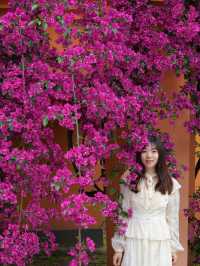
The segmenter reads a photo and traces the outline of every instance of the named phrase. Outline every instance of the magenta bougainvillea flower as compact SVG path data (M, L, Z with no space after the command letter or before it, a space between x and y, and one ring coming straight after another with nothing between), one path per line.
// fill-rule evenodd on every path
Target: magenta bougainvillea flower
M168 0L159 6L146 0L124 0L96 1L9 0L9 12L0 18L0 187L1 222L0 251L0 263L9 265L14 263L18 266L26 265L40 250L44 250L48 256L57 248L55 237L50 231L50 223L52 219L59 220L63 218L74 222L80 230L96 223L96 219L90 213L89 206L98 206L102 216L116 219L118 204L110 195L109 186L112 182L113 175L105 171L105 161L115 157L118 162L131 168L132 172L126 181L128 185L133 184L137 177L135 173L141 168L136 162L136 153L146 144L148 133L160 135L168 152L168 164L172 176L179 177L180 173L172 151L173 146L168 135L158 130L158 122L163 119L168 119L172 124L180 117L183 111L188 110L192 115L184 124L189 133L198 133L200 128L199 100L200 96L200 6L198 1ZM79 242L69 251L72 258L70 265L88 265L91 255L95 248L93 241L87 238L86 244ZM164 73L169 70L175 72L177 76L183 75L185 82L171 98L160 84ZM54 124L65 129L68 146L63 149L55 140ZM99 164L102 172L98 180L108 187L92 195L88 193L87 188L96 185L95 168ZM45 199L50 203L48 208L44 208L43 203ZM41 230L45 236L45 240L36 234ZM56 35L53 41L51 34L52 30ZM128 215L133 215L129 210Z

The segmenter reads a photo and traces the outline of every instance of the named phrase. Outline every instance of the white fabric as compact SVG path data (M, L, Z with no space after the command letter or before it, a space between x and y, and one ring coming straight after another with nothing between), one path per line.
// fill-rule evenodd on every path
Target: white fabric
M171 247L172 252L180 251L184 249L183 248L180 243L179 240L179 213L180 197L180 193L175 188L169 198L166 213L167 222L169 226L171 238L170 237ZM177 184L177 188L181 188L178 186Z
M123 262L122 266L157 266L155 265L164 266L171 266L171 253L184 250L179 241L179 208L180 194L179 190L181 186L176 179L172 178L173 182L173 191L169 196L168 193L164 195L154 189L157 181L155 178L152 183L142 180L139 187L140 191L137 193L130 191L128 187L122 184L120 188L124 197L122 204L122 208L126 211L131 208L133 213L132 217L128 219L125 219L128 225L126 231L125 236L120 236L115 233L112 239L112 246L115 251L125 251ZM149 257L146 263L144 257ZM159 256L154 257L156 252ZM161 264L160 260L164 260ZM150 264L151 259L153 264Z
M172 258L170 248L170 244L169 240L157 241L159 240L153 240L149 241L148 239L137 239L127 238L126 243L126 247L124 255L121 266L172 266Z

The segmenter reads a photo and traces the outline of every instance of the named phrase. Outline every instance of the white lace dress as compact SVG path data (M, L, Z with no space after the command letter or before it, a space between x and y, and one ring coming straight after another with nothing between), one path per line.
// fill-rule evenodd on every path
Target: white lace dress
M147 184L143 179L140 185L140 192L136 193L132 192L127 186L121 185L120 189L123 196L122 208L126 211L131 208L133 213L132 218L124 218L128 225L126 231L125 236L119 236L116 232L112 239L112 246L115 251L124 251L124 254L121 266L172 266L172 253L183 250L183 248L179 241L179 208L180 194L179 190L181 186L176 179L173 178L173 192L169 195L168 194L163 195L154 189L155 188L156 180L148 180Z

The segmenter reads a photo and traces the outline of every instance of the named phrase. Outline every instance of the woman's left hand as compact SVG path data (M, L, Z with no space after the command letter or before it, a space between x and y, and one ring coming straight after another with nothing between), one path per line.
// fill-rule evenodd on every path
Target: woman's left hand
M174 265L177 261L177 255L178 254L174 253L172 255L172 264Z

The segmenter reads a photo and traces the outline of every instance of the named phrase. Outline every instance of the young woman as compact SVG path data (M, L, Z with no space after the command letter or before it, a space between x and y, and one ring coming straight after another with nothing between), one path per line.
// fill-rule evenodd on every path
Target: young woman
M180 185L177 180L171 177L168 173L165 160L165 151L159 139L154 138L150 138L148 144L139 155L138 162L142 165L143 169L142 173L139 175L136 188L133 192L125 185L121 185L120 189L123 196L122 208L125 211L132 209L133 214L131 218L124 219L127 224L126 234L123 237L115 233L112 239L112 246L115 252L113 258L113 262L114 266L171 266L175 264L177 260L177 252L183 250L183 248L179 241L179 213ZM129 169L124 173L123 178L125 178L129 173Z

